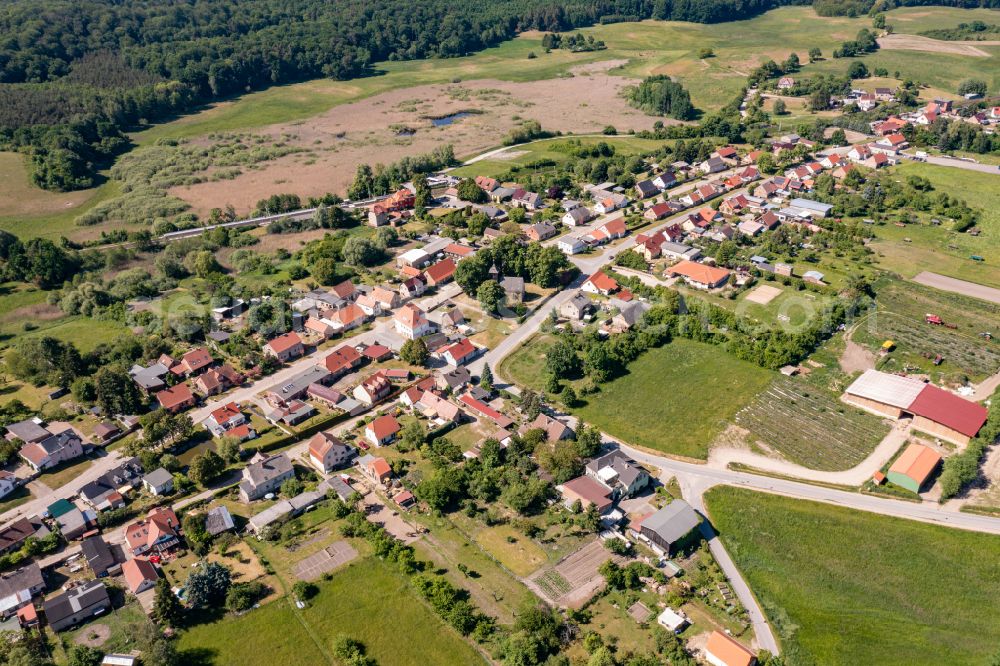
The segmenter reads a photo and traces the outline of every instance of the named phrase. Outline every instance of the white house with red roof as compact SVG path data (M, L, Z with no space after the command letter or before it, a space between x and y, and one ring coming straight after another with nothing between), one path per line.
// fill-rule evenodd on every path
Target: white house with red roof
M402 428L394 416L384 415L376 418L365 427L365 438L374 445L379 447L391 443Z
M473 344L468 338L464 338L446 347L441 353L441 357L451 366L456 366L463 365L473 359L480 353L480 349Z
M434 332L435 326L427 318L423 310L410 302L399 309L395 314L393 318L394 327L401 336L409 340L414 340L430 334Z
M214 410L213 410L203 423L207 429L217 437L222 437L230 430L247 422L246 418L235 402L230 402Z
M263 348L264 352L282 362L285 362L303 355L305 350L303 342L299 335L294 332L288 332L273 339L266 343Z
M619 286L616 280L602 271L598 271L587 278L581 287L582 291L589 293L607 296L618 290Z

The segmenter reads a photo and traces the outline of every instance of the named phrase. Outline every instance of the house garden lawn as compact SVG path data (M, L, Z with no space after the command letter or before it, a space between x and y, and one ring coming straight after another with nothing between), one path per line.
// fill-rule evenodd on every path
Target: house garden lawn
M68 483L87 470L95 461L90 458L84 457L60 465L50 470L44 472L39 476L38 480L50 488L55 490Z
M1000 642L1000 629L994 621L1000 611L1000 537L975 533L729 487L716 487L704 496L711 520L780 635L784 656L791 663L912 665L937 663L960 664L986 664Z
M526 577L539 569L547 560L545 552L531 539L509 525L500 525L491 527L482 527L474 536L476 543L488 552L512 572L519 576Z
M572 411L586 422L629 444L687 457L702 459L707 457L709 445L735 413L771 381L773 373L730 356L724 348L675 338L669 345L647 351L628 367L629 373L601 386L600 392L586 397L587 405Z
M1000 262L1000 170L995 174L984 173L923 163L907 163L898 167L896 171L902 179L913 174L930 180L936 190L965 201L979 213L980 236L951 232L945 219L940 227L930 225L929 220L934 214L921 214L921 223L898 227L888 224L875 227L876 240L869 245L876 252L878 265L910 279L921 271L929 271L993 287L1000 287L1000 271L996 268ZM977 262L970 259L971 254L985 257L985 262Z

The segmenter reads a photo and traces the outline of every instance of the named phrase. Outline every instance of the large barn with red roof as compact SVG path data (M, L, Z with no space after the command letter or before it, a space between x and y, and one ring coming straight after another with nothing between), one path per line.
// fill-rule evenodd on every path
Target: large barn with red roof
M943 389L915 378L896 375L868 369L846 389L844 396L845 401L877 414L895 419L912 417L914 428L958 445L963 445L976 435L986 421L988 413L986 408Z

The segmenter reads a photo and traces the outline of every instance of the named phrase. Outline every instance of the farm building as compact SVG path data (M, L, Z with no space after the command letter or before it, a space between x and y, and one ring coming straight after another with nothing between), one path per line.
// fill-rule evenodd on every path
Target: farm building
M914 428L959 445L964 445L977 434L987 418L986 408L932 385L913 378L889 374L874 370L867 370L846 389L843 399L849 403L876 414L894 419L912 418Z
M640 536L669 555L672 555L685 545L690 542L701 522L701 518L693 508L686 501L677 499L643 520L640 527Z
M942 459L940 454L926 446L914 443L909 445L889 469L887 477L890 482L917 493L938 466Z

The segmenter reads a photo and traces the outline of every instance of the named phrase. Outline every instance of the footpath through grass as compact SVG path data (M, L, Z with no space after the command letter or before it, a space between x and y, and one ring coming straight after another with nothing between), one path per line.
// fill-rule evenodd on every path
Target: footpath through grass
M729 487L716 487L704 496L713 524L780 634L784 655L789 664L912 666L925 664L986 665L1000 643L1000 537L959 530Z

